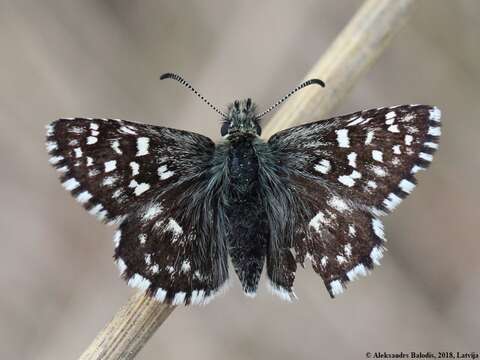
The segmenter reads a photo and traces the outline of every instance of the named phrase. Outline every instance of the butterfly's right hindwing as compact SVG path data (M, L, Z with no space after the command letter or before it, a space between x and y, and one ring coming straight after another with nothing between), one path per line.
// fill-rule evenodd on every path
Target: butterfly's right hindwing
M216 294L220 292L228 277L228 267L226 241L222 225L226 221L222 217L222 212L216 211L219 207L218 197L207 190L211 178L206 175L196 179L193 183L186 182L172 188L143 205L125 220L115 235L116 244L115 257L121 272L130 285L145 290L159 301L175 304L207 304Z

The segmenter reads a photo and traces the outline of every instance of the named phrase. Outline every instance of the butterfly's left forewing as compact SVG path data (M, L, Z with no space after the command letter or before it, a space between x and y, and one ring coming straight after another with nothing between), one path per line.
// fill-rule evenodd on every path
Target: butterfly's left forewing
M311 260L314 270L321 275L331 295L334 296L342 291L345 283L360 275L364 275L382 257L384 237L382 224L378 217L392 211L415 187L415 174L428 166L437 147L440 134L440 111L435 107L420 105L407 105L389 108L373 109L299 126L279 132L270 138L268 142L280 166L287 175L290 191L301 204L293 244L286 244L296 251L296 260L302 264L306 258ZM288 292L292 284L277 284Z
M219 231L219 224L225 221L217 210L216 190L221 184L212 177L212 161L215 148L214 143L206 137L195 133L120 120L75 118L58 120L47 126L47 148L50 154L50 161L59 172L63 186L92 214L104 221L119 224L119 229L114 236L116 260L123 277L132 286L146 291L160 301L174 304L207 302L220 289L227 279L227 253L225 249L225 238Z

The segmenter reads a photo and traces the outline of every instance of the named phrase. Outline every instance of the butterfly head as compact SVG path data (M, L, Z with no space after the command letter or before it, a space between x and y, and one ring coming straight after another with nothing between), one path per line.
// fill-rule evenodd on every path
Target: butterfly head
M256 106L249 97L248 99L239 101L238 99L228 106L228 111L221 128L221 135L225 137L236 136L259 136L261 133L261 129L256 111Z

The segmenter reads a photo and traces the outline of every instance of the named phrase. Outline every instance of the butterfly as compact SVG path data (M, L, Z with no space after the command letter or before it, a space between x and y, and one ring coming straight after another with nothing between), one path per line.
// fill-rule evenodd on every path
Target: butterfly
M232 102L225 114L210 103L179 75L168 73L160 78L176 80L191 90L222 116L221 131L222 141L215 143L207 137L192 132L116 119L80 118L60 119L47 126L47 147L51 163L60 173L62 184L89 212L105 222L119 226L113 238L115 247L114 257L122 276L130 286L141 289L159 301L170 304L206 304L229 284L229 260L247 296L255 296L264 266L269 288L284 300L295 299L293 285L298 263L302 266L308 261L323 280L331 298L341 293L348 282L367 274L379 261L384 251L385 236L381 217L391 212L416 186L415 174L430 164L441 134L439 108L426 105L405 105L367 110L293 127L276 133L266 141L261 138L260 118L304 86L325 84L317 79L306 81L260 115L251 99Z

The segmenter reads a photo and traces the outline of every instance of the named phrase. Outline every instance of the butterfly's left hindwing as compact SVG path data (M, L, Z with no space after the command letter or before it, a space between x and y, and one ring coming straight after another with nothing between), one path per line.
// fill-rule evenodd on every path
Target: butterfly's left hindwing
M215 194L221 184L212 174L212 163L215 146L211 140L201 135L184 131L119 120L89 119L75 118L55 121L47 127L47 148L50 154L50 161L60 173L63 186L92 214L104 221L121 224L114 238L116 259L121 272L130 285L144 290L161 301L175 304L186 303L205 303L222 287L228 277L225 238L217 231L225 220L218 211Z
M383 226L378 217L391 211L412 191L416 183L415 174L428 166L437 147L440 134L440 112L438 108L422 105L407 105L389 108L373 109L299 126L282 131L272 136L268 142L280 168L287 174L289 190L300 204L297 208L295 228L296 232L293 244L285 244L295 250L297 262L303 263L305 259L311 260L314 270L321 275L331 295L334 296L342 291L345 283L359 275L364 275L382 256L384 239ZM277 284L287 292L292 289L282 284Z

